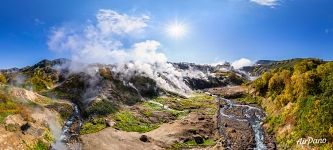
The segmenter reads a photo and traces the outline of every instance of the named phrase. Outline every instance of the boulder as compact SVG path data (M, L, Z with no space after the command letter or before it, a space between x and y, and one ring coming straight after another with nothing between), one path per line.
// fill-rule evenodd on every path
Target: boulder
M202 138L200 135L196 135L198 136L194 136L193 138L197 144L203 144L204 142L203 136Z
M149 137L146 135L141 135L139 139L141 140L139 141L146 142L150 142Z
M107 119L106 118L105 122L108 128L109 127L112 127L117 123L111 120Z

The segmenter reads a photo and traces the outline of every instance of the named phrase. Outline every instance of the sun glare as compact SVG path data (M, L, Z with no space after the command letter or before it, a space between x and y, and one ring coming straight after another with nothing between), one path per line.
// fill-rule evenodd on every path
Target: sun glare
M178 22L174 22L170 24L166 27L166 28L168 35L173 38L178 39L183 38L186 34L187 30L186 29L186 25L183 23Z

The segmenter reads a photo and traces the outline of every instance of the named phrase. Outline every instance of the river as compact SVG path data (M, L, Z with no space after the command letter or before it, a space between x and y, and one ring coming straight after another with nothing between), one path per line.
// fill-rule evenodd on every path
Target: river
M52 146L51 150L81 150L82 146L79 136L80 134L80 129L82 125L82 119L79 107L75 104L73 102L73 108L74 108L73 112L69 118L68 118L63 127L61 135Z
M254 135L255 145L255 150L266 150L267 148L265 144L264 131L262 127L263 120L264 120L266 115L264 111L258 108L252 106L246 105L237 104L235 103L231 100L219 97L216 98L220 101L224 103L221 107L219 113L221 121L223 120L221 119L226 119L231 120L237 122L244 122L249 124L252 129ZM228 135L223 135L227 137L226 141L228 146L225 148L229 149L232 149L230 141L230 139L228 139ZM222 129L223 130L223 127L221 127Z

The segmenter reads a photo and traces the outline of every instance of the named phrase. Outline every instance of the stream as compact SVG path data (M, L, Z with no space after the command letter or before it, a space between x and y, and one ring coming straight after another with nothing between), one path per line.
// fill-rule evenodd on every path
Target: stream
M266 150L267 148L265 144L264 135L264 131L261 125L262 125L263 121L264 120L266 115L264 111L258 108L252 106L246 105L242 105L234 103L232 100L227 99L219 97L218 96L218 100L224 102L224 106L220 108L220 114L221 118L225 118L238 122L245 122L249 123L252 129L254 134L255 146L254 150ZM231 141L227 138L227 146L228 144L229 146ZM232 147L228 146L227 149L232 149L230 148Z
M51 150L81 150L82 147L81 142L79 138L80 133L80 129L82 125L82 119L78 105L77 105L73 103L73 108L74 108L73 112L66 122L65 123L62 129L61 135L60 136L52 146Z

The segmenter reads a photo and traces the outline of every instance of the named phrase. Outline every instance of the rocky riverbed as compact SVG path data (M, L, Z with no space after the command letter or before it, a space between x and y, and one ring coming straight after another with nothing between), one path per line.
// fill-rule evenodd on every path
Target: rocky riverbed
M60 138L52 145L52 149L55 150L80 150L82 149L81 142L80 137L79 139L80 133L80 129L82 125L82 118L81 116L79 107L75 104L73 104L73 107L74 109L72 114L65 123L63 128L62 131Z
M219 107L218 116L218 121L219 132L221 136L224 149L253 149L257 150L276 149L275 141L273 136L267 133L267 132L263 127L263 123L266 116L265 112L260 108L254 105L246 104L235 101L237 100L223 98L225 97L230 98L235 98L243 94L244 94L245 90L238 86L234 86L230 87L226 87L219 89L211 89L207 92L212 93L212 95L216 95Z
M264 112L262 110L252 106L236 104L231 100L218 97L218 99L220 102L219 121L220 119L220 134L224 137L225 141L225 147L232 149L243 149L241 148L250 149L256 149L260 150L267 149L266 145L264 143L264 132L261 126L263 120L265 116Z

